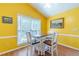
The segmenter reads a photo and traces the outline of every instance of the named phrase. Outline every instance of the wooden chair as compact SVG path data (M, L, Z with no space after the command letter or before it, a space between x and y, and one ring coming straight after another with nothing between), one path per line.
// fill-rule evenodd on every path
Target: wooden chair
M33 56L35 56L36 55L35 50L38 49L38 53L37 53L39 56L39 50L40 50L39 46L40 48L40 43L34 44L33 45L34 40L38 39L34 37L33 37L30 32L27 32L26 34L27 38L27 42L31 47L31 53L29 53ZM33 40L33 38L34 38L34 39Z
M57 57L58 54L58 52L57 45L58 45L57 40L57 33L55 31L52 36L51 34L52 39L50 40L52 41L51 44L51 53L53 57L55 51Z
M48 40L47 39L44 43L48 46L47 51L45 50L47 53L50 53L48 54L53 56L55 51L56 55L58 55L57 44L57 33L52 33L54 34L51 34L47 36Z
M44 42L46 39L46 37L41 37L40 44L40 48L39 46L41 53L42 54L40 55L45 56L45 46Z

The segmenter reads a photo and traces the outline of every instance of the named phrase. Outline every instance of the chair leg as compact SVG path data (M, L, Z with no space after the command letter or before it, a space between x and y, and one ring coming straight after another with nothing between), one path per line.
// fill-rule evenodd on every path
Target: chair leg
M53 50L51 53L51 56L53 56Z
M35 47L33 45L32 50L32 56L35 56Z
M38 49L37 54L40 55L40 51Z
M43 54L41 50L41 52L41 57Z
M29 56L33 54L31 54L32 50L32 46L29 47L30 52L29 50Z
M58 51L56 47L56 56L58 56Z
M28 46L27 49L26 55L28 56Z
M43 51L43 55L45 56L45 51Z
M54 55L53 51L53 47L50 47L51 55L52 57Z

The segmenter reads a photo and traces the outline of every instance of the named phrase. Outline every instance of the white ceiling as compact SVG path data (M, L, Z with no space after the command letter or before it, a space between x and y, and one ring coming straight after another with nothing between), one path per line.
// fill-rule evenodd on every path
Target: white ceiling
M32 3L31 5L35 8L45 16L48 17L49 16L53 16L57 14L68 10L76 7L79 7L79 3L51 3L49 7L48 5L49 8L45 7L45 3Z

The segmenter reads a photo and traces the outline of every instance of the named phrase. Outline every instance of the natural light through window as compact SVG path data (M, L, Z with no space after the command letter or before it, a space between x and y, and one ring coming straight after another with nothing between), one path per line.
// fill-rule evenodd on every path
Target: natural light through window
M39 19L35 19L30 17L24 16L18 16L18 44L27 43L27 40L26 33L29 32L33 35L35 36L36 35L40 35L41 33L41 23Z

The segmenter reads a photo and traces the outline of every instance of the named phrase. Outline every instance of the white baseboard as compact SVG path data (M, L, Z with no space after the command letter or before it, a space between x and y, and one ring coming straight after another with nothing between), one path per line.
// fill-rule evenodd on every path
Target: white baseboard
M77 48L70 46L63 44L59 43L58 45L60 45L66 47L79 51L79 48Z

